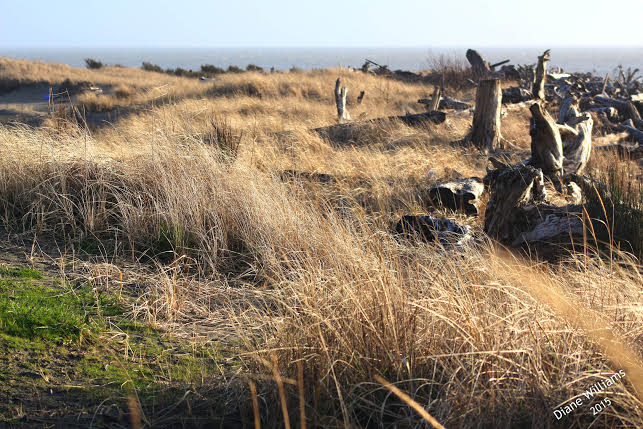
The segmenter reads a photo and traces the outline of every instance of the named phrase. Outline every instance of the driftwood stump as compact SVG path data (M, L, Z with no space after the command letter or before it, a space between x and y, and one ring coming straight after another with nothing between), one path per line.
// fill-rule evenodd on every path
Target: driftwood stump
M334 93L336 104L337 105L338 119L339 123L347 122L351 120L350 114L346 108L347 88L345 87L341 87L341 80L339 77L336 82Z
M576 124L577 137L562 142L564 159L563 162L563 177L568 178L574 174L582 174L582 173L590 158L592 145L591 139L593 124L593 120L589 114L585 114L572 119Z
M502 94L500 88L500 81L497 79L488 79L480 81L477 91L472 130L470 135L470 139L473 144L480 149L485 151L494 150L502 146L502 137L500 131L501 126L500 119Z
M544 88L546 76L546 62L548 62L550 57L550 51L548 48L542 55L538 57L538 63L536 69L532 90L532 93L535 99L540 100L545 100L545 92Z
M428 194L431 204L438 206L442 206L455 211L462 211L467 214L477 216L479 213L480 197L484 191L484 186L481 180L477 178L468 178L462 180L436 185L430 188Z
M487 234L504 242L512 242L518 234L525 230L521 224L522 219L516 217L515 208L525 205L535 200L544 199L544 181L542 171L527 165L510 167L500 171L493 181L490 197L485 213L485 225L484 230Z
M484 229L486 233L502 242L515 247L525 244L546 243L554 242L571 243L571 236L583 236L583 225L580 214L582 207L569 205L560 207L547 203L544 188L544 178L541 170L525 164L516 166L504 169L497 176L494 182L489 202L486 208Z
M480 79L484 78L490 73L491 69L489 64L477 51L472 49L468 49L466 53L466 57L468 61L472 67L472 73L475 79Z
M531 138L531 159L530 164L537 168L541 168L545 174L562 174L563 158L562 140L561 139L559 128L549 114L539 102L533 104L530 108L532 115L532 123L530 132Z

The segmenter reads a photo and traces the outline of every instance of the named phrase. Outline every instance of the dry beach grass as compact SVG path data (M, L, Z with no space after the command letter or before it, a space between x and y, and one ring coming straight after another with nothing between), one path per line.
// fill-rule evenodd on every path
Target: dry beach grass
M283 427L285 407L294 426L301 425L300 402L309 426L344 427L424 427L421 416L374 379L383 376L448 427L643 427L643 290L639 264L630 256L599 257L589 236L586 250L549 263L510 253L491 241L455 253L431 244L395 237L390 225L403 214L426 212L422 191L439 179L485 174L486 156L448 143L466 136L471 116L452 117L447 124L417 129L395 122L367 127L355 144L340 144L324 139L310 129L334 123L336 116L331 96L335 78L340 75L353 96L365 89L364 104L349 106L353 118L369 118L422 111L415 101L431 93L431 86L408 84L341 69L309 72L225 74L212 83L129 69L81 70L62 66L1 59L0 78L53 83L69 78L117 88L113 106L139 106L114 124L90 131L76 124L64 127L52 119L41 127L0 126L0 217L5 228L55 238L68 255L90 242L100 249L81 272L103 288L122 288L124 283L136 283L138 296L129 309L130 315L174 335L207 345L228 344L239 366L230 384L230 395L238 395L239 411L251 423L253 398L247 380L257 384L260 420L265 427ZM611 399L612 406L595 417L587 405L557 422L552 411L621 368L628 375L599 396ZM510 111L503 120L504 134L523 150L529 150L527 113ZM331 174L337 180L320 184L299 178L284 180L284 170ZM163 85L168 96L154 106L153 89ZM461 220L479 228L482 221L452 214ZM217 129L225 128L229 141L216 141ZM625 161L606 161L596 153L593 163ZM82 95L77 102L85 104L92 95ZM456 94L471 99L471 89Z

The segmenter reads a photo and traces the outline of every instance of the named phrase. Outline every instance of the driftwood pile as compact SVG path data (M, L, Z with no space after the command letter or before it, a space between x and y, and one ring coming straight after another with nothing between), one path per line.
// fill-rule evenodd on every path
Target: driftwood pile
M490 156L494 169L488 169L485 179L470 178L433 186L427 195L430 204L476 216L480 213L479 202L483 193L488 192L490 197L485 210L484 232L489 236L511 246L569 246L581 239L586 232L584 228L582 202L586 179L582 175L590 158L592 149L591 139L595 121L608 122L614 131L626 133L637 145L620 144L611 146L621 155L634 159L643 157L643 120L643 81L637 77L638 70L619 73L619 78L611 83L608 77L599 78L586 74L568 74L558 70L554 73L546 73L551 51L545 50L534 67L505 65L498 71L475 51L469 50L466 55L472 66L472 75L478 79L471 134L465 139L484 152L497 151L505 146L500 127L500 113L502 104L528 102L530 113L531 158L514 165L508 165ZM436 89L432 98L418 101L431 109L444 108L439 98L441 91ZM500 79L518 80L520 85L500 90ZM428 225L419 216L412 222L408 216L403 220L407 226ZM550 183L549 190L557 195L549 198L546 183ZM557 106L558 114L554 116L549 112Z
M548 72L547 67L551 53L548 49L538 56L536 66L516 66L507 64L509 60L490 65L477 51L468 50L466 56L471 65L471 76L475 77L476 96L474 105L445 96L443 87L435 85L432 96L417 101L426 106L426 112L352 122L348 109L347 90L337 78L334 92L339 124L315 129L318 133L332 141L358 141L364 125L378 124L384 121L397 120L412 126L424 126L429 122L441 124L447 117L445 110L473 111L472 129L464 140L486 153L495 152L511 144L501 136L501 105L521 103L530 109L531 157L514 165L509 165L493 157L488 158L494 168L488 170L484 179L466 178L432 186L421 198L432 207L441 207L473 216L480 216L482 196L488 192L488 202L484 211L484 233L509 246L519 247L527 245L540 247L572 245L586 234L581 203L588 188L582 175L591 156L593 132L598 121L604 128L628 136L636 145L621 144L611 145L619 155L636 159L643 157L643 83L637 72L620 70L615 80L580 73ZM477 242L471 229L447 219L428 216L405 216L394 226L397 233L419 235L426 240L459 247ZM407 80L422 79L421 75L410 72L390 71L387 67L367 60L361 71ZM501 89L503 80L515 81L518 85ZM364 96L363 90L357 100L359 104Z

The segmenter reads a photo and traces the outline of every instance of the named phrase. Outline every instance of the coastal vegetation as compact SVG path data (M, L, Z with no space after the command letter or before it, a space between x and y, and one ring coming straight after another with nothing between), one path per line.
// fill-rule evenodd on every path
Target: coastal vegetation
M489 155L464 142L471 131L472 111L448 112L446 122L412 126L391 117L426 111L417 101L434 95L435 85L345 68L268 73L257 66L224 70L205 64L198 73L217 80L198 80L191 72L163 71L159 66L74 68L64 65L0 58L0 106L28 89L40 94L30 109L0 116L0 345L0 423L37 424L59 420L89 425L200 426L327 427L424 427L425 420L409 403L415 403L446 427L643 427L643 321L641 259L642 163L610 151L594 150L585 171L608 187L582 196L589 231L577 246L559 248L554 258L536 251L535 247L513 248L484 235L485 212L473 217L435 205L425 195L431 186L448 181L486 175ZM479 237L473 245L455 247L396 232L394 226L403 216L428 213L466 225ZM502 137L511 144L495 154L509 165L526 159L531 149L529 105L502 105ZM443 95L473 104L477 88L467 82L473 75L461 65L439 58L432 65L444 73ZM351 132L339 137L318 130L338 123L333 89L338 77L349 90L346 105L354 122L340 127ZM626 375L558 420L554 411L619 370ZM594 127L593 148L609 143L611 136ZM607 398L611 405L595 415L589 407ZM66 97L41 99L66 87ZM390 385L408 395L401 400ZM503 79L502 89L517 84Z

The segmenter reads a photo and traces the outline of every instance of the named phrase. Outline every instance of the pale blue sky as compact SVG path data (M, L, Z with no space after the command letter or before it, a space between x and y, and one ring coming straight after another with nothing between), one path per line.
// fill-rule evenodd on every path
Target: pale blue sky
M313 2L290 0L262 1L258 0L222 1L170 0L110 0L104 1L0 0L0 46L75 47L111 47L116 46L153 47L328 46L334 47L379 46L587 46L610 45L643 46L643 30L640 25L643 14L643 0L501 0L489 1L455 0L322 0Z

